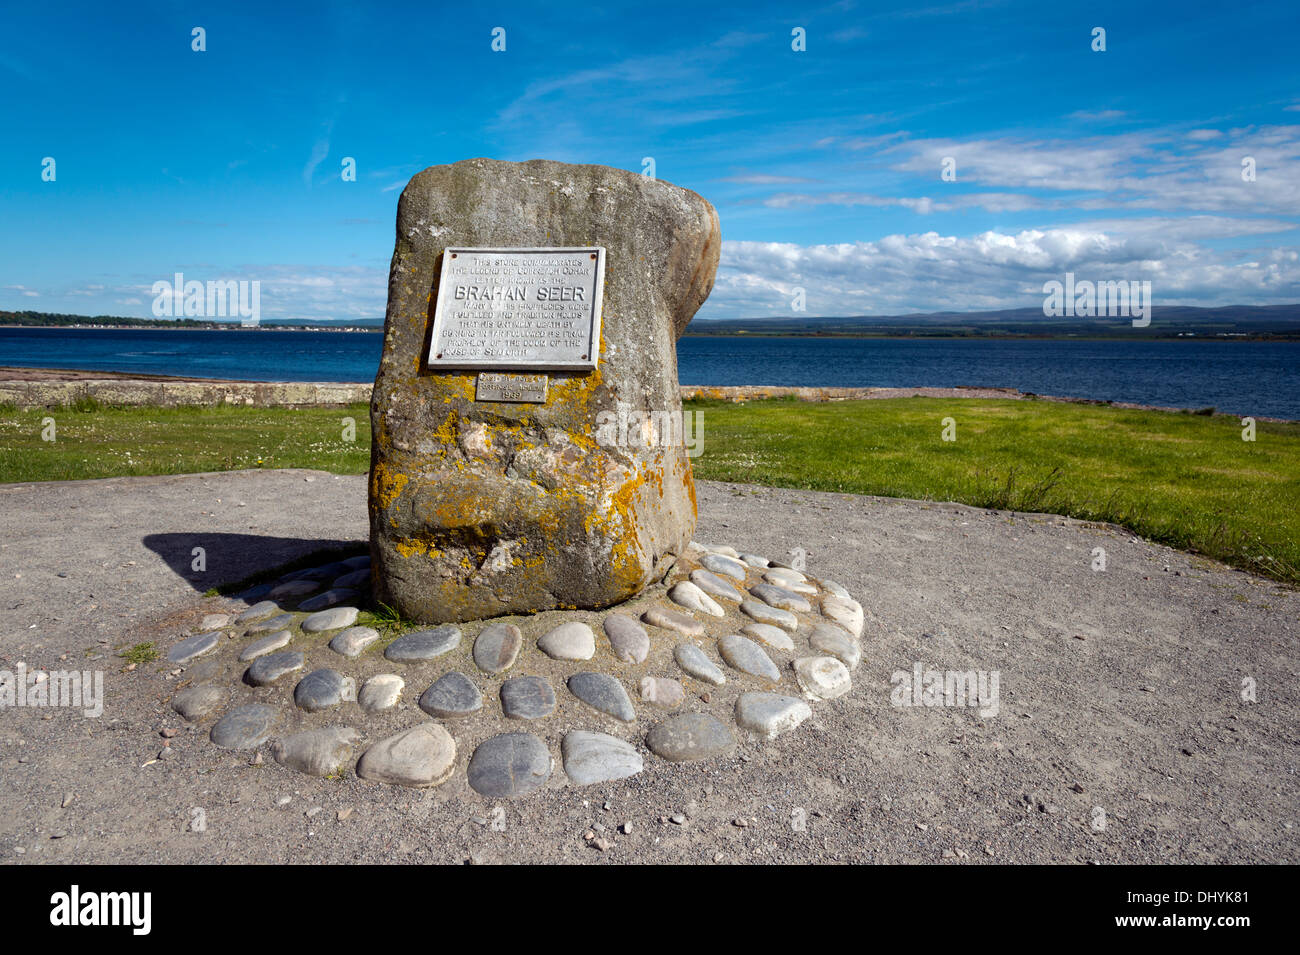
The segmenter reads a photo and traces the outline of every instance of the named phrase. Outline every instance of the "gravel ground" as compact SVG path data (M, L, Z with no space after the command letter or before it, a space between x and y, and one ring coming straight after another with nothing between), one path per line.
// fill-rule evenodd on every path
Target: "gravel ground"
M495 810L465 784L463 752L452 781L428 792L302 775L211 746L203 729L188 730L170 709L171 668L155 663L128 672L104 649L145 640L171 641L232 601L201 596L208 588L366 534L365 479L300 470L0 486L0 668L103 668L107 701L99 719L69 708L0 710L0 862L619 862L1248 863L1297 861L1298 593L1278 584L1133 538L1117 528L944 504L701 483L698 540L774 556L804 548L810 574L840 581L867 607L864 656L850 695L821 704L799 729L768 744L743 736L733 758L678 766L648 756L644 773L627 780L580 789L559 784ZM893 706L891 676L920 662L925 669L998 671L1000 710L983 718L971 707ZM170 757L155 762L166 728L178 729ZM600 852L582 838L596 824L611 846ZM193 546L206 547L207 574L191 572ZM1241 699L1244 678L1254 680L1256 703ZM1106 571L1091 569L1098 546L1106 551ZM198 809L206 820L205 831L190 831ZM546 733L558 762L558 734Z

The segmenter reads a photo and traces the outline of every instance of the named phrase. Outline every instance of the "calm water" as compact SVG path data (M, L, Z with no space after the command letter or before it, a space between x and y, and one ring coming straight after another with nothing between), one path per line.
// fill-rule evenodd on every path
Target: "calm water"
M1213 406L1227 412L1300 419L1300 343L1069 341L1033 341L728 338L684 338L678 344L679 378L682 384L826 386L971 386L1008 387L1038 393L1194 408ZM271 381L370 381L374 377L383 340L377 333L0 328L0 364Z

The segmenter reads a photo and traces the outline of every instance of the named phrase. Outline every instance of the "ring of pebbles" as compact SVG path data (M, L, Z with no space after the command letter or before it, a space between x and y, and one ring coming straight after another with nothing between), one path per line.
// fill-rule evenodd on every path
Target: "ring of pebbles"
M230 750L255 750L266 744L278 764L309 775L336 776L352 768L360 779L412 787L440 786L463 765L469 787L488 798L518 798L549 784L589 786L642 772L647 754L673 763L718 758L734 752L738 728L766 741L794 730L813 713L810 704L833 699L851 690L851 671L861 663L864 610L842 586L759 556L692 543L660 584L624 604L601 611L562 611L389 633L358 623L358 595L368 589L369 558L363 556L290 573L240 595L232 614L206 614L197 634L176 641L167 657L183 674L171 705L186 720L206 727L211 743ZM557 773L552 749L557 742L564 779Z

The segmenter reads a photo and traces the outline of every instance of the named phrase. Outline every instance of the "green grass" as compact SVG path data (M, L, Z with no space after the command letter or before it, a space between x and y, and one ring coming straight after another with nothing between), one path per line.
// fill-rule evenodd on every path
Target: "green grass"
M1291 583L1300 583L1300 423L1257 422L1255 442L1243 441L1240 419L1228 416L1144 411L1041 401L911 398L834 403L807 403L779 400L734 404L716 401L691 402L686 407L703 412L703 453L693 461L697 478L817 490L959 502L987 508L1052 513L1120 524L1149 539L1203 554ZM943 418L955 419L956 441L942 441Z
M997 509L1053 513L1121 524L1146 538L1203 554L1288 582L1300 584L1300 424L1258 422L1255 442L1242 441L1240 419L1205 413L1168 413L1039 401L914 398L826 403L773 400L737 404L701 400L686 407L703 412L703 454L693 461L697 478L797 488L958 502ZM365 404L340 409L114 408L88 401L56 411L0 407L0 483L257 468L306 467L338 473L363 473L369 465L369 416ZM401 625L382 612L369 624L388 631ZM45 417L55 418L56 441L41 441ZM355 419L356 442L343 441L344 417ZM940 438L946 416L956 422L956 441Z
M338 473L364 473L369 466L370 428L368 404L328 409L246 408L237 406L160 408L102 406L90 397L62 409L19 410L0 406L0 482L47 481L262 468L312 468ZM344 441L344 417L355 421L355 441ZM42 440L48 417L54 421L54 441Z
M160 657L160 653L152 642L143 642L130 647L116 654L130 664L142 665L154 661Z

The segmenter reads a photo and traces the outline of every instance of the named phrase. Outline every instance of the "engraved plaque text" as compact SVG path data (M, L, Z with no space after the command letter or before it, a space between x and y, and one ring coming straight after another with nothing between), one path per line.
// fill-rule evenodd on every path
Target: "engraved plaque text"
M545 403L548 384L548 376L543 374L535 375L516 375L484 372L478 375L476 389L476 401L487 401L533 403Z
M447 248L444 253L427 366L454 369L475 368L537 370L594 370L598 358L605 249L593 248Z

